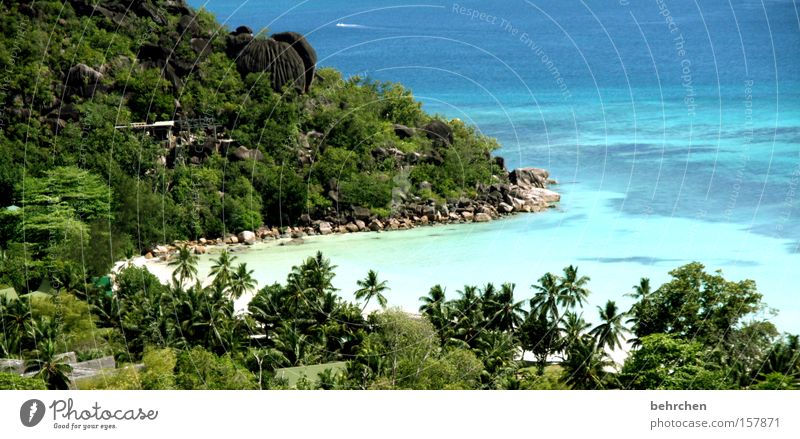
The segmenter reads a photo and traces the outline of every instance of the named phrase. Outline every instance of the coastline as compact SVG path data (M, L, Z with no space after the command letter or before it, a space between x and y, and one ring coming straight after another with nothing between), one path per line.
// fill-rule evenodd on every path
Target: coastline
M235 256L239 254L247 254L285 246L302 246L326 241L353 234L365 235L409 231L422 228L433 229L440 227L486 223L482 221L459 220L427 221L396 228L388 227L376 230L367 228L353 232L338 228L329 233L320 233L316 227L287 227L285 233L274 233L279 231L275 228L258 230L272 231L259 236L256 232L257 238L249 242L241 240L235 235L229 235L227 239L199 240L195 241L176 241L170 245L158 245L156 254L150 254L116 262L111 271L112 277L126 266L145 268L160 280L162 284L169 284L172 280L172 269L168 264L173 255L177 252L179 246L186 245L198 256L203 255L210 256L227 250ZM235 312L244 312L256 291L246 294L235 301ZM528 212L521 211L505 213L492 219L492 221L506 219L526 213L539 213L545 209ZM212 282L207 273L198 272L198 280L202 286L207 286ZM557 203L547 203L546 209L557 208ZM367 314L378 307L369 307L365 310ZM415 309L403 309L407 312L414 313ZM237 238L234 242L230 237ZM292 261L297 264L302 261ZM264 286L258 284L258 289Z
M283 227L283 228L263 226L254 231L246 230L212 239L202 237L197 240L175 241L171 244L156 245L142 256L146 261L155 259L166 262L182 246L187 246L197 255L208 253L210 248L223 247L240 248L241 245L250 246L261 243L278 241L280 245L301 245L307 237L355 233L409 230L417 227L488 222L520 213L534 213L553 208L561 201L561 195L547 187L559 183L551 178L548 171L540 168L520 168L506 173L507 183L499 183L480 187L477 196L470 198L462 198L440 205L431 200L424 202L418 199L400 204L389 218L379 218L367 209L354 207L352 211L313 220L306 214L300 219L304 225Z
M296 238L286 237L260 242L253 245L237 244L214 244L209 246L206 256L217 254L226 249L233 250L233 254L245 255L279 248L287 245L296 246L312 245L317 243L334 241L349 234L334 233L327 235L313 235L307 240L300 240ZM171 282L172 276L172 268L167 265L169 261L156 259L149 259L139 256L130 261L133 266L146 268L164 284ZM618 365L622 365L629 354L630 346L628 342L631 336L625 335L621 349L607 351L611 359ZM237 314L246 313L248 305L258 290L254 291L245 294L234 302L234 309ZM411 315L418 315L418 310L403 303L397 303L392 305ZM207 271L200 270L198 278L202 286L206 286L212 283ZM377 303L372 303L362 312L365 316L381 309ZM455 224L432 223L427 226L432 229ZM372 232L367 230L363 235L383 235L386 231ZM114 273L124 265L126 261L122 261L115 266ZM528 352L524 359L529 361L533 361L532 355ZM257 289L265 286L258 284ZM554 359L555 364L560 361ZM293 261L294 264L301 261Z

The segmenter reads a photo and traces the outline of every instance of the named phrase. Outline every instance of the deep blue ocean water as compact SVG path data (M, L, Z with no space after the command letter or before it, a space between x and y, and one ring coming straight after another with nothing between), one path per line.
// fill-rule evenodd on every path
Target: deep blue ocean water
M197 7L204 5L231 29L243 24L269 33L290 30L304 33L319 54L319 66L333 66L346 74L404 83L430 111L471 122L483 133L499 138L508 166L545 166L561 183L562 207L552 214L519 217L493 225L492 229L478 227L407 233L427 234L425 252L440 263L422 282L414 276L429 262L414 242L413 236L361 240L361 246L325 243L326 250L354 273L339 273L344 291L374 263L389 276L398 304L412 308L431 278L454 289L467 280L514 280L526 286L543 272L577 262L594 279L597 305L605 298L617 298L643 275L664 280L668 269L695 259L738 278L755 278L770 305L782 310L778 320L784 329L800 330L800 286L795 279L800 263L800 15L793 1L524 1L512 0L409 3L389 0L311 1L269 1L213 0L190 2ZM282 267L261 280L285 277L286 256L275 249L263 251L258 260ZM368 246L371 254L387 252L393 257L358 259Z

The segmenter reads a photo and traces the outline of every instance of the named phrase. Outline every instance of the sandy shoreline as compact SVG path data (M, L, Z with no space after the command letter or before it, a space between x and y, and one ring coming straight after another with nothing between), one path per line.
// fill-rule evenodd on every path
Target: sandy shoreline
M228 249L234 255L242 255L274 250L284 246L313 246L322 242L329 243L355 234L332 234L328 235L318 235L306 237L300 242L291 238L281 238L257 243L253 245L235 244L208 245L206 254L197 256L209 259L213 259L224 250ZM148 259L142 256L130 260L130 264L137 267L144 267L165 284L172 282L172 274L173 268L169 266L167 261L156 258ZM255 290L236 300L234 306L237 313L247 312L247 306L259 288L263 287L259 281ZM623 348L615 351L608 351L609 355L615 363L621 364L628 355L629 346L623 342ZM198 275L202 286L208 286L211 282L211 277L200 268ZM400 305L400 308L409 313L418 314L417 308ZM379 309L377 305L370 304L364 314L368 314ZM121 261L115 265L115 272L129 261ZM388 232L364 232L377 236L386 234ZM449 224L431 224L431 229L435 226L445 226ZM294 262L300 264L299 260Z

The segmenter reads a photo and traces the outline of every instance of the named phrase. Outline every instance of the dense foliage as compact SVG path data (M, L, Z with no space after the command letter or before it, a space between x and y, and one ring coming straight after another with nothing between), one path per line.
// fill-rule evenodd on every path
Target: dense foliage
M262 225L279 226L295 225L303 214L322 219L357 206L381 216L389 215L399 187L403 196L438 201L475 193L477 183L488 183L499 169L489 157L498 144L457 120L445 121L452 133L452 143L437 146L423 133L401 138L393 128L396 123L417 129L433 119L403 86L356 77L346 78L332 68L317 69L314 85L305 94L291 88L276 93L266 73L241 75L224 45L228 32L205 10L194 12L181 2L150 2L115 16L114 0L105 0L93 14L81 1L3 2L0 6L0 181L0 277L23 293L37 289L43 280L80 282L106 273L113 262L135 253L143 254L155 244L254 230ZM177 145L129 127L129 123L174 120L183 127ZM431 158L411 164L376 152L389 150ZM241 147L262 153L257 159L233 160L231 151ZM5 210L13 204L20 210Z
M0 388L223 389L323 388L328 389L797 389L800 372L798 335L781 334L764 316L762 299L753 281L731 282L695 262L671 271L672 280L654 289L645 278L632 290L633 306L625 312L612 300L597 308L597 325L586 323L582 313L590 298L589 279L572 266L539 278L524 301L516 284L465 286L451 297L437 285L421 298L420 316L389 307L389 287L375 271L368 271L349 302L332 286L336 267L320 254L297 265L283 282L256 289L251 270L225 251L214 262L211 285L202 286L195 256L184 246L172 260L173 280L166 286L145 269L127 266L116 275L112 291L92 279L107 274L112 263L172 240L214 237L266 225L284 226L298 222L303 214L320 219L357 206L380 216L389 215L395 201L413 196L436 202L474 194L479 184L493 182L499 170L489 155L498 145L459 121L441 121L453 135L446 143L396 127L419 128L437 118L424 113L408 89L322 68L307 93L291 89L276 92L265 74L241 75L224 45L227 32L205 11L191 12L180 2L138 2L130 14L90 13L76 1L24 1L0 3L0 286L0 316L0 357L24 361L25 376L0 370ZM185 125L183 150L129 127L130 123L175 120ZM76 380L65 352L74 352L79 362L113 355L120 367L94 379ZM214 143L222 137L230 149L241 146L261 154L236 160ZM290 383L285 371L310 366L323 370ZM234 300L253 293L246 313L234 313ZM624 364L615 364L608 355L627 346L632 345ZM381 309L365 315L368 304Z
M672 280L651 292L646 278L635 288L636 301L628 312L620 311L613 300L598 309L598 324L586 324L580 311L589 299L588 278L571 265L560 275L547 273L531 286L532 297L518 302L515 284L466 286L450 300L441 286L434 286L421 300L418 317L388 306L389 286L370 270L353 294L361 303L344 301L333 286L336 267L319 253L294 267L284 283L271 284L256 291L250 269L224 250L213 262L210 286L202 287L197 281L196 259L188 252L176 261L171 285L163 285L144 268L128 267L118 273L114 295L95 290L80 298L68 292L0 300L0 318L5 331L0 336L3 357L22 358L35 381L4 378L4 387L30 388L36 380L49 388L66 388L70 383L70 367L58 353L73 350L81 360L112 354L123 365L115 371L73 384L81 388L147 389L579 389L796 389L800 372L800 346L796 335L782 335L756 312L763 306L752 282L733 283L695 263L671 271ZM669 319L685 319L691 301L667 311L670 296L679 290L703 303L694 312L706 316L729 301L750 303L727 313L729 324L718 337L705 338L671 329L646 334L639 328L643 309L662 309ZM246 313L233 313L233 298L254 292ZM635 344L622 365L611 360L610 353L627 345L625 338ZM286 368L298 369L303 376L290 384L285 375ZM361 312L372 299L381 308L366 315ZM632 323L633 333L629 335L626 323ZM314 373L301 372L312 365Z

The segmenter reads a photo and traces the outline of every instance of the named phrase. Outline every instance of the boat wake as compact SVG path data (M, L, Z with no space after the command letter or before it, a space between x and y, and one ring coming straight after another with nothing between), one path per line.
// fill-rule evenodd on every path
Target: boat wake
M351 24L339 22L336 25L336 27L347 28L357 28L366 29L370 27L362 25L356 24Z

